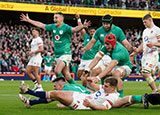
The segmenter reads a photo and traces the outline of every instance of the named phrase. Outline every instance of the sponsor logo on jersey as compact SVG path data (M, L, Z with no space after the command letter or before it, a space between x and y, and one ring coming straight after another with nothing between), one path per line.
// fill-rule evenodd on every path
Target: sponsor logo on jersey
M53 33L56 33L56 30L53 30Z
M63 30L60 30L59 33L62 34L63 34Z
M101 37L104 37L104 34L100 34Z
M56 40L59 40L60 38L57 34L55 37Z

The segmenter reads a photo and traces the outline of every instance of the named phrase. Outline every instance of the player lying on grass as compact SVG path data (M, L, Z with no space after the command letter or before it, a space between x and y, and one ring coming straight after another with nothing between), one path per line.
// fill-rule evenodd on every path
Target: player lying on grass
M55 78L52 82L54 83L54 90L70 91L75 91L87 94L91 94L91 92L87 90L88 89L84 87L81 85L75 83L77 82L68 82L71 84L67 84L65 78L63 77L59 77ZM20 94L19 95L20 99L24 101L22 102L24 102L26 107L29 108L29 107L34 105L36 104L49 103L53 101L49 99L38 98L40 99L30 100L26 98ZM22 80L22 84L24 83Z
M117 102L114 104L113 105L114 109L115 108L123 107L131 105L135 103L144 103L144 108L147 109L149 105L148 102L148 100L151 104L155 105L153 104L157 104L159 103L160 105L160 99L159 101L158 98L159 96L160 98L160 94L148 94L150 95L145 94L145 95L130 96L126 96L122 98L119 98ZM76 84L78 85L74 84L65 84L65 81L63 77L59 77L54 80L54 88L55 90L70 91L75 91L87 94L90 94L90 92L88 92L83 86ZM19 96L22 102L24 102L25 105L28 109L31 105L32 106L36 104L48 103L54 101L54 100L49 99L45 98L41 98L33 100L30 100L20 94L19 95ZM89 86L91 87L95 87L95 89L99 89L98 87L102 85L98 85L93 82L88 82L90 83ZM56 104L60 107L64 107L64 106L60 104ZM23 86L24 88L24 83L21 84L21 90ZM98 92L97 95L99 95ZM27 88L26 85L25 87ZM158 101L157 103L157 99ZM153 97L155 98L152 98Z
M109 77L104 80L104 85L99 85L99 88L97 88L98 91L92 94L87 94L75 91L63 91L59 90L55 91L39 91L35 92L27 87L24 83L25 82L22 82L20 87L21 93L23 93L33 95L37 97L40 97L40 99L44 99L54 101L58 101L68 107L75 110L80 109L85 109L102 110L106 110L111 109L113 104L115 104L119 97L119 92L118 94L115 90L117 86L118 81L115 78ZM20 98L25 104L27 100L23 100L23 96L21 94Z

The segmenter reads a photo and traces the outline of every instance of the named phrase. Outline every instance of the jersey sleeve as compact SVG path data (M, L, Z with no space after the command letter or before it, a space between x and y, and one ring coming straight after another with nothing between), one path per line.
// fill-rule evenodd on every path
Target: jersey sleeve
M115 93L111 94L108 94L108 96L106 100L107 101L104 101L102 105L104 105L105 106L107 110L111 109L114 103L115 104L116 103L119 97L119 94Z
M46 24L45 26L45 30L48 31L52 31L52 24Z
M99 34L99 31L98 30L94 33L93 37L95 40L99 40L99 36L98 38Z
M72 30L71 32L72 27L67 24L66 25L66 29L69 34L72 34Z
M121 31L123 30L119 28L119 35L117 41L121 42L126 39L126 38L123 31Z
M55 61L55 58L52 57L52 61Z
M37 41L38 45L39 46L43 46L43 43L42 38L39 37Z
M157 36L156 34L158 42L160 42L160 28L158 28L157 31Z

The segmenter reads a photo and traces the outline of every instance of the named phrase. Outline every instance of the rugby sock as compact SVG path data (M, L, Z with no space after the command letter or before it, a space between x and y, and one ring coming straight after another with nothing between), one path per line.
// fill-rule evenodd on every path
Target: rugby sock
M44 103L49 103L47 99L44 99L41 98L37 99L28 101L30 102L30 105L32 105Z
M25 93L38 97L43 98L43 99L46 98L46 92L44 91L34 91L30 89L27 89L29 90Z
M73 79L72 77L68 82L71 84L76 84L76 83Z
M142 101L142 95L138 95L134 96L135 95L132 96L133 102L137 102L141 103Z
M121 90L117 90L117 92L121 95L118 97L122 97L120 98L124 97L123 94L123 89Z
M32 80L34 84L37 84L37 80L35 79L33 80Z

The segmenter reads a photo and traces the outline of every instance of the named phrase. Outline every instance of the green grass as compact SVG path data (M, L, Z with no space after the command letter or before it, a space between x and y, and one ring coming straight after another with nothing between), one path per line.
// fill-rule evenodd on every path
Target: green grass
M149 109L143 109L143 104L135 104L131 106L124 108L114 108L108 111L103 111L83 110L77 110L75 111L68 108L59 108L55 106L57 102L53 102L49 104L43 104L32 106L32 107L28 109L24 107L24 104L20 101L18 97L19 87L20 81L0 81L0 115L52 115L92 115L90 114L95 115L101 114L102 115L104 114L111 115L153 115L157 114L158 115L160 111L160 105L152 106L151 103ZM144 92L151 93L151 91L146 82L124 82L124 94L127 95L140 95L146 93ZM43 88L48 91L48 90L52 90L53 86L54 85L50 82L42 82ZM26 81L26 84L29 84L30 88L33 88L33 83L30 81ZM31 99L35 99L37 97L31 97ZM156 82L156 85L158 85L158 82Z

